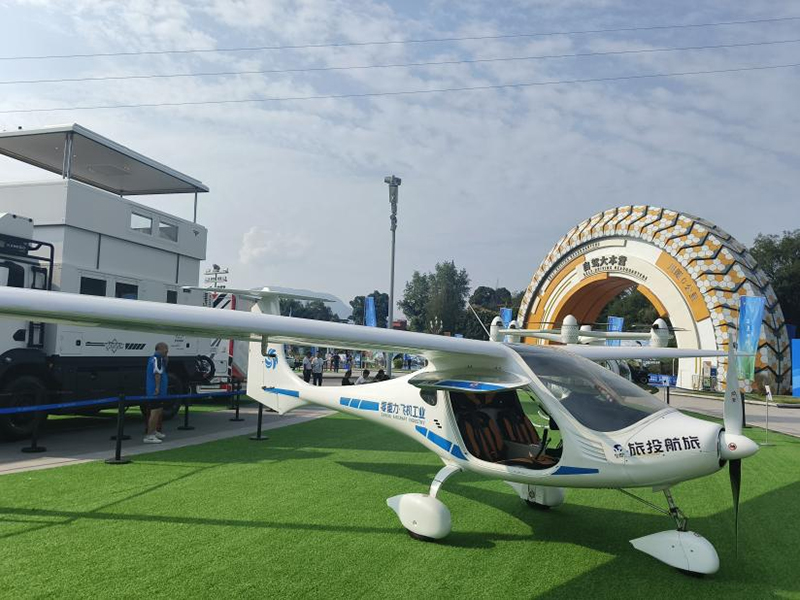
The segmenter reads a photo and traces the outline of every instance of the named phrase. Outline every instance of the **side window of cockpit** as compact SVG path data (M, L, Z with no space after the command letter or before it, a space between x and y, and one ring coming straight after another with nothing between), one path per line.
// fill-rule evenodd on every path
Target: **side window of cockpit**
M437 402L437 390L424 389L420 391L420 395L423 401L427 404L431 406L436 406Z

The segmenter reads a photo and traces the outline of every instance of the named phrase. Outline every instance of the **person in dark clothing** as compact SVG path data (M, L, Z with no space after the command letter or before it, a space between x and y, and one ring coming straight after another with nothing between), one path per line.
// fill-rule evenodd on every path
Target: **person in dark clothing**
M341 381L341 385L344 386L354 385L354 384L350 379L352 376L352 372L349 368L344 374L344 375Z
M338 353L334 353L333 356L332 361L334 373L339 371L340 361L340 356Z
M384 369L379 369L374 379L375 382L379 382L387 380L388 378L385 373Z
M311 352L306 352L305 356L303 360L303 378L306 383L308 383L311 381L312 371L312 367Z

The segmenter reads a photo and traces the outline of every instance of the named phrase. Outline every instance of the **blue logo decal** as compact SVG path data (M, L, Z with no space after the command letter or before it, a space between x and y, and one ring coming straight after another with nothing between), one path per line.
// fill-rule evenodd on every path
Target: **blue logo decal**
M265 368L270 369L276 369L278 364L278 360L277 352L273 349L269 349L265 358L264 359L265 364Z
M614 455L616 458L621 459L619 458L624 458L624 451L623 447L619 444L615 444L613 447Z

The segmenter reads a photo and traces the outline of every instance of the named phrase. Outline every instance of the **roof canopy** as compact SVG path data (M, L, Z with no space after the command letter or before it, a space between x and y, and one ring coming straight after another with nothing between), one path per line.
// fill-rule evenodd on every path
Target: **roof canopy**
M0 133L0 153L21 161L119 195L138 195L209 192L209 188L200 182L87 129L77 124L70 124L48 128ZM71 145L71 151L68 156L64 150Z

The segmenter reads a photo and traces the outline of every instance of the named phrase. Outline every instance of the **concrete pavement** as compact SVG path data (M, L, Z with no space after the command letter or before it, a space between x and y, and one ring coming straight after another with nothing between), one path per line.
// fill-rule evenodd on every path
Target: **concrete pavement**
M775 431L800 438L800 409L782 408L772 405L767 408L764 404L747 402L745 406L746 421L748 425L761 428L766 426L767 409L769 413L769 431ZM719 400L705 396L698 396L672 391L670 395L670 406L683 410L687 410L715 417L722 418L723 414L723 403ZM660 393L663 400L665 393L663 389Z
M92 419L89 426L80 427L79 423L69 428L50 432L46 429L38 443L48 449L38 454L21 453L21 447L30 445L28 441L0 442L0 475L18 472L51 468L109 458L114 455L115 442L109 438L116 433L116 420L112 418ZM233 414L232 410L190 412L190 424L196 429L182 432L176 428L183 423L183 414L164 423L164 433L168 436L162 444L143 444L143 422L141 418L126 422L125 433L131 436L130 440L123 441L122 454L128 456L195 445L236 436L255 434L257 423L257 407L248 406L240 409L240 414L246 420L239 422L229 421ZM333 411L320 408L301 408L284 417L271 412L264 412L262 430L266 431L326 416Z

